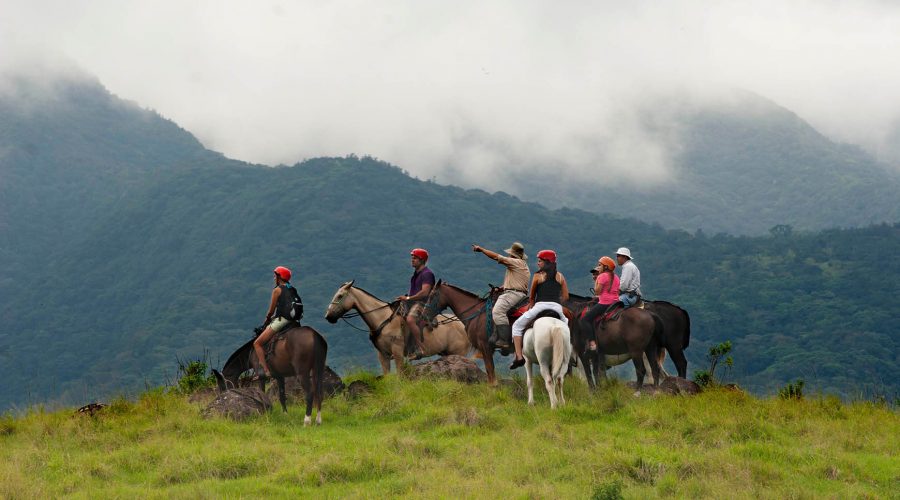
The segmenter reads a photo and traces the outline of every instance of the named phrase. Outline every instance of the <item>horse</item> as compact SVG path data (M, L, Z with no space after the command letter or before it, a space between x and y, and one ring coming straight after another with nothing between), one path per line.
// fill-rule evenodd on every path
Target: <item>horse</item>
M311 327L297 325L275 335L269 343L274 343L274 347L267 346L267 352L272 351L271 356L267 356L269 368L277 384L282 411L287 412L284 379L291 376L298 376L306 399L306 412L303 425L310 425L313 406L317 407L316 424L320 425L322 421L321 405L323 397L323 382L327 353L327 342L321 334ZM251 340L236 350L228 359L222 369L222 375L231 386L237 386L239 376L250 369L260 374L260 366ZM260 390L265 390L265 377L259 377Z
M370 293L354 285L355 280L344 283L338 288L326 311L325 319L334 324L351 310L355 310L367 325L370 333L369 338L375 348L384 374L389 374L391 367L390 362L393 357L398 374L405 363L404 355L407 339L407 327L403 318L397 314L397 304L382 301ZM436 327L424 333L424 353L428 356L436 354L447 355L452 354L468 356L473 350L462 323L458 321L452 321L452 317L442 315Z
M533 389L532 365L537 362L550 398L551 409L555 409L558 404L564 405L563 383L568 367L568 362L572 354L572 348L570 340L569 329L565 321L551 317L539 317L524 334L523 343L523 353L526 360L525 366L528 391L528 405L534 405ZM556 393L557 387L559 391L558 400Z
M426 320L430 321L441 311L449 307L464 326L470 343L481 356L485 366L489 384L493 386L497 384L493 359L493 348L488 342L488 336L486 330L487 314L491 314L486 308L487 300L482 297L451 284L438 280L430 292L426 304L424 313Z
M651 361L650 366L653 377L653 385L658 386L660 381L661 364L659 360L659 351L663 342L664 326L661 319L655 314L637 307L630 307L621 312L617 320L605 322L605 327L601 330L594 326L594 335L598 346L599 374L601 379L606 380L606 356L611 355L627 354L634 364L637 378L636 382L638 394L642 387L646 373L645 366L642 359L644 355Z
M592 337L589 332L583 332L580 321L574 321L570 323L571 340L574 354L578 357L590 388L595 390L596 382L600 378L599 374L601 365L598 351L589 349L588 344ZM574 313L576 318L580 318L585 309L595 304L596 299L570 293L569 298L563 305ZM623 364L631 359L630 354L604 354L604 369ZM645 382L655 383L652 367L646 355L642 355L646 376ZM657 361L659 365L662 378L669 377L662 365L665 358L665 351L660 349Z
M686 310L676 305L666 301L645 301L645 309L658 315L664 326L663 345L676 367L679 377L687 378L687 361L683 351L688 347L690 338L690 317ZM661 349L660 366L663 359L663 353Z

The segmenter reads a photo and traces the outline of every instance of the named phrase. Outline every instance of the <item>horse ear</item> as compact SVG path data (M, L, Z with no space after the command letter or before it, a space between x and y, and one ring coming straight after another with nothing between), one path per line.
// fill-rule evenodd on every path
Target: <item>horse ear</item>
M352 287L355 282L355 279L352 280L347 284Z
M435 286L440 286L442 283L442 279L438 279L438 281L437 281Z

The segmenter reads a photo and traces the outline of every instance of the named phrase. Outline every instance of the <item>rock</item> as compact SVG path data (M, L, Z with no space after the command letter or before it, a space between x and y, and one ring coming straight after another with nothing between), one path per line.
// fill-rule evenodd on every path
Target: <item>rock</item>
M695 395L701 392L700 386L694 382L677 376L670 376L663 380L659 388L666 393L675 395L679 394L684 395Z
M323 393L326 398L345 390L345 386L340 376L326 365L324 372L323 385ZM287 400L292 402L305 401L305 395L298 377L289 377L285 379L285 392ZM273 380L267 383L266 392L273 400L278 400L278 394L277 383Z
M256 387L230 389L220 393L202 412L203 416L207 418L219 416L239 421L268 412L272 407L271 401L268 396Z
M410 377L415 379L420 378L435 378L455 380L460 382L471 383L481 383L487 381L487 376L485 372L481 370L473 360L459 355L451 355L435 360L425 362L411 366Z
M107 404L98 402L93 402L83 406L76 410L76 415L88 415L92 417L101 411L108 406Z
M371 386L367 383L363 381L357 380L358 381L351 382L347 388L348 395L351 399L355 399L370 393L372 392Z

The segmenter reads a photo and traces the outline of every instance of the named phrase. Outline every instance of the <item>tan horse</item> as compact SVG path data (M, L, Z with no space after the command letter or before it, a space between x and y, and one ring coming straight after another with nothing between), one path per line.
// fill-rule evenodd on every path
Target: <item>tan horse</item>
M336 292L326 312L325 319L331 323L335 323L350 311L354 309L367 325L370 332L369 337L375 347L384 374L390 373L390 362L393 357L398 374L405 363L404 355L407 337L407 327L405 321L396 311L397 305L382 301L363 289L353 286L355 280L341 285ZM467 357L473 350L466 333L464 325L453 316L439 315L436 328L426 328L424 332L424 352L426 356L439 354L444 355L455 354Z

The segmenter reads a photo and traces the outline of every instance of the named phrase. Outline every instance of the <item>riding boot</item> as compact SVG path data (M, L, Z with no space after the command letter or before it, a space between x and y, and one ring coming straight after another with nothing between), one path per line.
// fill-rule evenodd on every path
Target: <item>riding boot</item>
M516 354L516 359L510 364L509 369L517 369L525 364L525 360L523 354L523 336L514 336L513 341L515 346Z
M497 348L506 348L510 347L511 336L512 326L507 324L508 325L494 325L494 337L495 339L493 343Z

